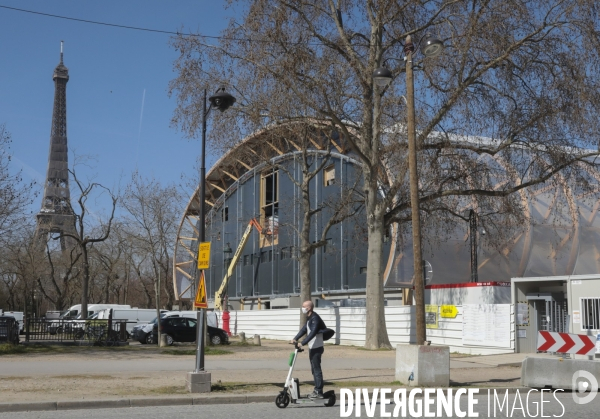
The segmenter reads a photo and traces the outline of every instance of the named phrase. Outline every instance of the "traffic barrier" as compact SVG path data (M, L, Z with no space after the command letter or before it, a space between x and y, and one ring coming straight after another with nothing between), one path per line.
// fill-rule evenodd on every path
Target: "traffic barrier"
M599 383L600 381L600 362L590 360L532 357L526 357L522 363L521 378L521 385L533 388L547 388L571 390L577 389L577 384L574 378L576 373L582 371L586 371L594 376Z
M594 355L596 351L595 339L591 336L563 333L556 332L538 331L537 349L540 351L544 351L554 353L565 353L583 355Z

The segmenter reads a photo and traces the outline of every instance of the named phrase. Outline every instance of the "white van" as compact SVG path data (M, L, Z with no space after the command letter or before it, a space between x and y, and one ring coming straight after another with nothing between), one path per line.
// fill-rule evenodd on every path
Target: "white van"
M135 326L141 324L149 322L156 318L156 309L123 308L122 308L112 308L112 320L126 320L126 330L130 336ZM98 312L96 316L92 316L96 319L108 319L111 308L107 308ZM166 313L168 310L160 310L161 313Z
M101 310L108 308L131 308L131 305L107 304L88 304L88 314L85 318L89 317ZM71 307L60 315L60 320L81 319L81 304L78 304Z
M75 323L85 323L84 322L85 318L92 316L96 313L107 308L131 308L130 305L108 304L88 304L88 312L86 317L82 319L81 312L81 304L78 304L71 307L60 315L59 320L53 320L47 323L47 330L52 334L65 330L69 330L71 327L80 328L84 326ZM65 323L65 320L71 320L71 322ZM75 319L82 320L78 322L76 322Z

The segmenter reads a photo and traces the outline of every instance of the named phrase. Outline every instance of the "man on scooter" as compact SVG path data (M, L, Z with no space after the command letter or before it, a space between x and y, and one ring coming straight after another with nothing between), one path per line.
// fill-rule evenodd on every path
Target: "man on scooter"
M309 345L309 357L311 365L311 370L314 380L315 387L313 392L308 396L311 398L324 398L323 393L323 376L321 368L321 357L324 351L323 342L323 337L322 333L326 326L318 314L313 311L315 305L309 300L302 303L302 312L307 315L307 322L291 342L295 345L300 336L307 335L300 345L304 346Z

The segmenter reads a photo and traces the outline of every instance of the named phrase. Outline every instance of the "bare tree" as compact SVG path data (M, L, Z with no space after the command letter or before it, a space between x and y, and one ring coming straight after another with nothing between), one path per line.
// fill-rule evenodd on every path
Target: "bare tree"
M0 124L0 240L5 240L11 234L17 230L24 221L27 213L27 206L32 202L34 183L24 183L20 171L16 173L10 171L11 156L9 152L10 150L11 137L4 124Z
M239 2L245 11L240 21L233 19L218 43L196 36L179 36L172 41L181 56L174 65L178 75L171 85L171 91L177 94L178 105L173 122L192 137L199 130L198 92L210 83L231 83L244 93L244 107L213 118L212 141L219 141L219 133L226 133L231 142L236 140L232 133L243 133L273 122L318 118L334 124L362 164L368 238L366 348L390 347L383 310L382 254L385 225L392 222L411 225L410 203L402 199L406 169L399 163L406 154L406 130L399 125L407 111L400 96L406 90L401 76L407 68L402 59L410 35L418 47L429 31L443 39L446 48L443 56L425 59L417 52L408 64L421 71L417 83L417 145L419 164L424 179L419 194L424 214L437 214L441 228L467 196L473 206L489 207L494 213L518 215L516 195L528 187L554 180L559 173L584 181L583 166L594 165L598 147L599 63L598 24L595 1L534 0L523 4L501 0L469 2L465 0L423 2L415 0L329 0L317 1L260 0ZM396 81L386 88L375 87L373 71L386 64ZM381 184L387 184L385 197L378 193ZM483 136L489 140L474 140L472 136ZM397 63L385 62L389 58L399 58ZM397 168L388 171L387 163Z
M287 147L298 151L294 155L294 159L299 165L302 174L298 179L289 169L285 162L281 163L269 161L275 169L284 172L300 192L299 202L293 204L300 206L301 221L298 226L292 224L291 229L297 231L300 240L299 253L291 256L299 259L300 291L300 301L311 300L311 288L310 261L312 256L317 249L324 247L327 243L327 237L332 227L353 216L362 208L362 199L356 192L356 183L349 185L338 185L342 190L342 198L328 201L322 201L315 205L311 195L311 186L314 187L317 175L332 163L331 154L333 148L332 137L336 130L319 124L295 123L285 125L269 131L265 139L272 142L278 141L292 143L294 147ZM320 215L324 215L325 222L317 240L311 240L310 233L315 218ZM301 313L300 326L304 325L306 321L306 314ZM313 144L318 144L321 150L314 150Z
M161 277L162 287L167 297L166 307L171 308L174 302L174 291L171 264L174 244L176 236L176 220L181 211L182 205L181 195L175 186L171 185L162 186L156 179L144 179L137 172L132 175L132 179L125 192L123 199L123 206L128 212L125 222L125 230L128 242L135 246L137 255L145 255L139 260L146 260L154 282L154 288L158 287L157 280ZM157 307L161 306L160 301L157 301ZM135 266L141 267L139 263ZM150 297L149 290L146 291Z
M90 270L90 248L93 244L103 242L108 238L110 234L118 199L116 195L108 188L96 182L91 182L85 183L78 178L74 170L69 170L77 189L79 196L77 199L78 211L75 210L69 202L69 204L75 216L75 228L76 234L65 232L53 237L54 240L59 240L65 238L71 239L79 249L81 253L82 274L81 299L81 312L84 319L87 315L87 309L89 298ZM110 215L106 221L101 220L94 234L94 230L88 223L86 218L90 213L91 209L88 204L89 199L93 197L97 190L101 190L109 195L112 207ZM92 231L88 232L89 227Z
M0 275L1 283L5 296L4 304L12 310L24 310L31 302L33 292L36 288L36 278L43 273L43 254L41 254L32 247L32 242L34 227L30 225L21 225L20 233L16 233L12 235L11 240L7 241L0 249Z
M69 252L53 252L47 243L45 255L47 259L43 260L45 269L36 276L38 286L41 292L54 306L58 310L65 310L73 299L73 295L79 289L72 284L79 278L80 274L78 263L82 254L77 247L69 249ZM36 247L33 254L37 254Z

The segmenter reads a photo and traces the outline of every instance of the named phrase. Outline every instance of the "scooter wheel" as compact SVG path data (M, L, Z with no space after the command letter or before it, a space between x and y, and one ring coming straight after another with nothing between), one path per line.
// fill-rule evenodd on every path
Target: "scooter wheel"
M326 408L327 407L331 407L335 405L336 401L336 396L334 392L329 398L327 403L325 403Z
M290 398L287 392L280 392L276 398L275 403L278 408L283 408L287 407L290 401Z

